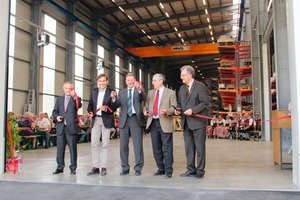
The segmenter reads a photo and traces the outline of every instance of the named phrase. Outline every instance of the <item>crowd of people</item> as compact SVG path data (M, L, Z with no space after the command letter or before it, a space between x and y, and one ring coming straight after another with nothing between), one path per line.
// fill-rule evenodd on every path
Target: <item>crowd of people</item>
M91 142L91 162L92 168L86 175L99 175L104 176L108 175L109 145L111 138L119 138L120 146L120 157L121 177L130 174L131 167L129 160L129 140L131 139L133 144L134 162L133 168L135 176L141 176L144 165L143 134L145 129L150 132L154 160L157 167L154 176L163 176L170 179L173 174L173 133L174 129L172 116L181 115L181 126L183 130L183 138L186 161L186 171L179 176L184 177L190 177L203 178L205 173L206 153L206 137L230 138L232 132L245 131L258 128L259 124L246 113L241 120L238 116L227 116L224 120L221 115L214 116L209 125L206 118L197 117L196 115L207 115L208 99L206 85L194 79L195 75L194 68L188 65L182 67L180 75L183 84L176 95L175 91L165 87L165 76L158 73L152 76L153 89L147 95L133 73L128 73L125 79L126 87L118 92L110 88L108 84L109 80L107 75L101 73L97 78L97 87L91 90L86 114L78 117L77 111L82 105L81 98L77 96L72 83L67 81L63 85L64 95L58 97L53 109L52 116L49 118L47 113L39 113L38 117L30 113L25 113L24 116L17 115L16 119L22 121L28 120L27 128L20 135L26 135L35 134L34 131L43 131L45 135L45 148L50 148L49 135L55 126L57 153L56 158L57 166L53 174L59 174L64 172L65 164L65 149L68 143L70 155L70 174L76 174L77 164L77 143Z
M210 125L206 127L206 134L208 138L236 139L243 140L249 140L253 133L252 131L261 131L261 118L259 114L260 113L256 113L254 118L248 113L244 113L242 116L234 113L235 114L230 115L226 115L225 120L221 114L215 115L214 115L210 121Z

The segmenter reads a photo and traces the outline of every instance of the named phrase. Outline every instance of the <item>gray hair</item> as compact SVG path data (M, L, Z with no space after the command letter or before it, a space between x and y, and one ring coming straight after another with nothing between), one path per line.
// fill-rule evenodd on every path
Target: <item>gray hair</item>
M130 72L126 74L126 77L133 76L135 78L136 78L135 74L131 72Z
M159 80L163 80L161 81L165 82L165 76L163 74L157 73L153 75L153 79L154 77L157 78Z
M186 66L182 66L180 69L180 71L186 70L188 74L191 74L193 78L194 76L195 78L195 71L193 67L189 65L185 65Z

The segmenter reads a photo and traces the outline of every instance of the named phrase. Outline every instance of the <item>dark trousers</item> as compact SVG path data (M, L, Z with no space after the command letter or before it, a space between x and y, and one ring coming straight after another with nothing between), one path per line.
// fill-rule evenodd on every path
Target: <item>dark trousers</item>
M62 134L57 134L57 155L56 159L57 163L57 169L62 170L64 169L65 165L65 159L64 161L65 155L65 150L66 144L68 144L70 153L70 163L71 163L69 167L70 170L76 170L77 166L77 134L70 134L66 126L65 126Z
M183 134L184 136L185 149L187 161L187 170L191 173L198 173L196 174L201 175L205 174L206 151L206 145L205 147L206 137L206 127L201 128L194 130L190 130L187 125L185 125ZM197 158L197 162L195 165L195 158Z
M142 128L139 123L137 118L136 115L132 115L134 116L128 117L126 123L124 127L120 129L120 154L122 170L124 171L128 171L130 170L130 166L128 161L129 151L129 139L131 135L134 151L135 159L135 163L134 170L136 171L140 171L143 169L144 163L143 142L143 137Z
M167 173L173 173L173 133L165 133L162 131L160 123L158 119L153 119L151 125L151 129L150 129L152 145L153 153L154 158L159 171L164 171Z

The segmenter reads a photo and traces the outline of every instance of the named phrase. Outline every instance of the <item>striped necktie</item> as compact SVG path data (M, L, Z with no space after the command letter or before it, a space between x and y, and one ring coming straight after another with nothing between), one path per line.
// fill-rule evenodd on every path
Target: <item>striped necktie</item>
M130 87L128 97L128 108L127 113L130 118L132 115L132 92L131 94L132 90Z

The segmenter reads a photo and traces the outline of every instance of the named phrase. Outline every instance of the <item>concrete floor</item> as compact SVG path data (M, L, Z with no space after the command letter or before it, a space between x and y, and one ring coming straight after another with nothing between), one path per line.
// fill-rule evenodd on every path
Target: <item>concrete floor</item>
M22 152L24 163L21 170L16 174L8 173L0 174L0 181L9 181L37 183L52 183L103 186L113 186L143 188L195 189L230 190L299 191L298 187L292 183L292 170L280 170L280 166L274 165L273 158L273 146L272 142L239 141L222 139L207 139L207 149L206 172L204 179L199 179L188 177L179 177L179 174L186 171L185 164L186 166L185 155L183 145L183 137L181 132L174 132L174 171L172 179L166 179L162 176L156 177L152 175L157 169L153 158L150 138L149 134L144 136L145 165L141 176L135 177L133 167L129 176L119 176L121 169L119 155L119 139L111 140L108 171L108 175L104 177L100 176L86 176L86 173L92 169L91 162L90 143L86 143L78 144L78 166L76 175L70 175L68 166L63 174L53 175L52 174L56 167L55 154L56 156L56 146L49 149L42 149L30 150ZM132 145L130 147L130 165L134 166ZM66 155L66 166L69 165L69 155L67 150Z

